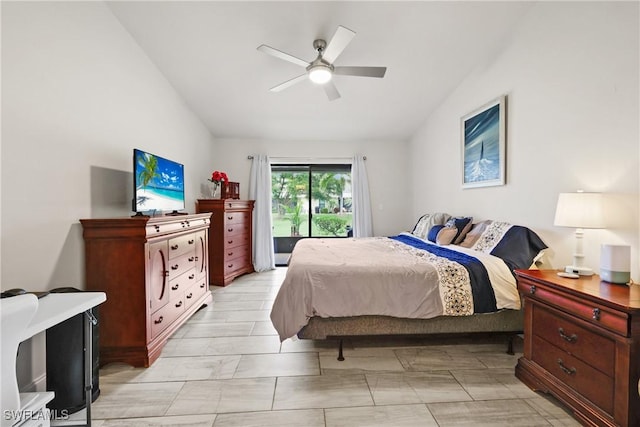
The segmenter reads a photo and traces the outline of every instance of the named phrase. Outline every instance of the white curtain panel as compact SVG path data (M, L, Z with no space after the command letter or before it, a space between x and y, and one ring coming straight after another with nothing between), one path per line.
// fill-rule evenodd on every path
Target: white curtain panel
M357 155L353 157L352 170L352 192L353 214L353 237L369 237L373 236L372 216L368 181L365 163L365 157L361 155Z
M255 201L253 220L253 245L252 252L254 269L259 272L275 269L275 265L274 244L272 234L271 199L272 195L271 190L271 171L269 158L265 155L254 155L252 161L250 176L249 191L249 198Z

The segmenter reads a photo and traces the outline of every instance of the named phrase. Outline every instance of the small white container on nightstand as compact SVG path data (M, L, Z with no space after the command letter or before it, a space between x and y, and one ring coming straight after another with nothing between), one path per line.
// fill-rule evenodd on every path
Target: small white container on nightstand
M630 265L631 261L630 250L630 246L626 245L617 245L603 244L601 248L601 260L600 275L601 279L607 282L621 284L625 284L630 282Z

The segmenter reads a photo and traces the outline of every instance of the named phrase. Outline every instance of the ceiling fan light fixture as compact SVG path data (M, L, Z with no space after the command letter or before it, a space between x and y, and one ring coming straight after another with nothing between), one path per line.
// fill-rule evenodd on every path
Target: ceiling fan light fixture
M316 65L309 68L308 73L309 78L313 83L318 84L324 84L330 81L332 77L332 73L330 68L324 65L320 64L321 65Z

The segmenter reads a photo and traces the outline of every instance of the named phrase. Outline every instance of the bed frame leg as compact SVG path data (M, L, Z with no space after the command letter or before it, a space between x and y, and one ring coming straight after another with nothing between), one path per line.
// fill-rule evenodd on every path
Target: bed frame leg
M339 343L338 355L337 360L340 361L344 361L343 352L343 340L341 339L340 338Z
M506 353L510 355L514 355L514 340L516 336L517 335L510 335L508 341L508 346L507 351Z

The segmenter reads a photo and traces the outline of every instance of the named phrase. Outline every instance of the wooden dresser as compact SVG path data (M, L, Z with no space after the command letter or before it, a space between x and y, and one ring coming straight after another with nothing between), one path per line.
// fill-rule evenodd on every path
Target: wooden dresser
M253 272L252 255L252 215L254 204L254 200L220 199L199 199L196 203L196 213L211 212L211 221L209 247L210 281L211 285L225 286L240 275Z
M212 299L208 281L208 234L210 214L102 219L81 219L85 248L86 290L106 292L108 300L100 306L100 363L122 362L138 367L148 367L159 355L166 341L198 308Z
M556 271L517 270L518 288L524 303L524 353L516 367L516 376L532 389L550 393L572 409L577 419L587 426L625 426L634 427L640 425L640 399L639 394L640 362L640 285L625 286L602 282L598 275L573 279L559 277Z

